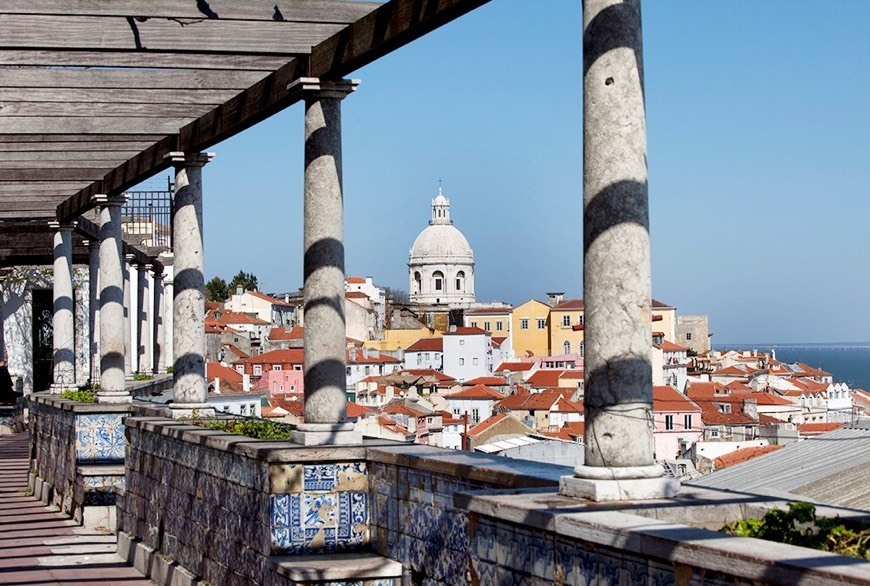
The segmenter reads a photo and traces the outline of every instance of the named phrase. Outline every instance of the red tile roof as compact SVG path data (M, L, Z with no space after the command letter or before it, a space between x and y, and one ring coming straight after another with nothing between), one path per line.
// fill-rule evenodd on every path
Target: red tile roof
M345 280L349 284L364 284L367 282L364 278L356 276L350 276Z
M500 348L503 343L507 340L507 337L492 337L491 339L491 343L494 348Z
M348 401L347 404L347 417L354 418L359 418L371 413L375 413L375 410L365 406L358 404L354 402Z
M443 352L443 338L439 337L433 338L421 338L406 348L405 352Z
M390 431L406 436L412 435L407 428L401 425L388 416L379 416L378 419L378 424L382 427Z
M492 376L484 376L482 377L478 377L464 382L462 386L467 386L484 385L492 387L497 386L505 386L509 384L506 379L502 377Z
M513 310L512 306L507 308L486 308L474 309L468 310L463 313L466 315L481 315L504 314L510 314Z
M289 328L279 327L272 327L269 332L267 338L272 341L291 340L300 340L304 339L304 329L301 327L293 327Z
M235 364L303 364L304 356L304 350L301 348L291 348L287 349L280 349L238 360Z
M719 457L714 460L714 465L715 469L720 469L729 467L769 453L784 447L780 445L768 445L766 446L758 446L741 449Z
M455 378L449 376L433 369L406 369L393 373L396 374L401 374L406 373L418 376L430 376L436 378L441 383L446 383L451 384L457 382Z
M415 409L408 406L404 400L400 399L392 401L380 409L382 413L391 414L399 414L413 417L417 417L425 415L424 411Z
M269 302L274 305L289 307L293 306L292 304L282 301L270 296L255 290L251 291L246 291L253 296Z
M566 413L583 413L585 410L583 401L571 401L564 397L560 397L552 410L555 412Z
M512 395L504 398L492 407L497 410L535 411L543 409L548 411L561 400L570 398L573 393L572 389L548 389L538 393L516 395ZM566 406L573 406L572 410L577 408L578 403L571 403L570 400ZM582 405L578 408L582 411Z
M585 307L583 299L568 299L570 300L565 300L551 307L551 311L583 310Z
M349 349L346 354L346 359L348 364L359 364L382 363L400 363L400 360L394 357L384 354L378 353L374 356L368 356L365 351L357 351L354 357Z
M219 378L223 381L234 383L242 384L243 380L243 375L239 373L235 370L218 362L206 362L206 378L210 381Z
M243 351L236 346L231 344L227 344L226 346L230 351L233 354L241 358L245 358L251 355Z
M455 327L457 328L453 331L444 332L443 336L444 335L486 335L487 332L479 328L475 327Z
M474 436L478 435L492 427L506 418L508 415L504 413L499 413L488 418L482 421L468 430L468 436Z
M365 293L358 291L350 291L345 293L345 298L358 299L368 299L369 297Z
M530 370L534 365L534 361L522 361L518 362L502 362L495 370L495 372L509 371L510 372L520 372Z
M568 441L576 441L578 437L582 440L585 434L585 422L567 422L557 432L542 432L544 435Z
M564 371L560 369L546 370L542 369L537 371L530 376L525 382L534 387L554 387L558 386L560 377Z
M801 436L809 436L818 435L839 429L846 424L843 422L832 422L828 423L806 423L796 426Z
M231 311L223 311L217 310L221 317L216 317L214 313L206 316L206 325L212 324L215 325L231 325L235 324L250 325L268 325L271 323L244 313Z
M472 387L452 394L446 395L446 399L484 399L495 400L497 401L504 398L504 395L485 385L479 384Z
M700 412L701 408L682 394L672 387L657 385L653 387L653 412Z
M688 348L678 345L667 340L663 340L660 346L663 351L674 352L683 352L688 350Z

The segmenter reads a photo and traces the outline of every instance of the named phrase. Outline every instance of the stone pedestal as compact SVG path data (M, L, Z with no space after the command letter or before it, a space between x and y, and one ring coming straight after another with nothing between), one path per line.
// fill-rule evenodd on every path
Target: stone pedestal
M74 304L72 274L72 232L76 223L62 224L51 222L50 227L55 230L54 241L53 289L53 381L51 387L52 392L58 394L67 389L75 388L75 349Z
M205 303L202 219L202 167L212 159L213 153L195 154L172 153L170 157L176 169L176 191L173 204L174 298L173 311L174 389L173 410L177 412L174 416L185 416L195 408L202 416L207 414L207 389L205 377Z
M344 274L343 213L341 162L341 130L340 101L357 86L357 81L328 82L313 78L301 78L287 89L291 92L301 92L305 100L304 243L304 388L304 425L293 436L293 441L307 445L361 441L344 424L346 417L346 329L344 313Z
M654 498L674 495L679 483L662 477L663 471L654 461L651 346L652 342L651 281L641 27L639 0L586 0L583 5L584 33L584 215L585 405L586 409L585 466L576 467L574 476L561 479L563 494L599 500Z
M100 325L99 329L100 369L100 388L96 398L98 403L122 403L131 401L125 382L125 352L129 337L125 338L124 291L124 258L122 249L121 208L127 199L124 195L115 196L97 195L94 199L100 210L99 292L99 303Z

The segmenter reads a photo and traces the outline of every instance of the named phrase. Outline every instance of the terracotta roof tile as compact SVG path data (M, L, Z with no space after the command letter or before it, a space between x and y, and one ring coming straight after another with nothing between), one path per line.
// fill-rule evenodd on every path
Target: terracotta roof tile
M464 382L462 386L474 386L479 384L492 387L497 386L506 386L508 383L506 379L502 377L492 376L484 376L482 377L478 377Z
M741 449L719 457L714 460L714 468L719 469L726 468L766 454L778 450L784 446L779 445L769 445L765 446L758 446Z
M448 399L488 399L497 401L503 399L504 395L485 385L479 384L470 388L444 396Z
M482 329L475 327L458 327L453 331L443 332L443 336L452 335L485 335L488 333Z
M685 396L672 387L657 385L653 387L653 412L700 412L701 408Z
M439 337L433 338L421 338L406 348L404 352L443 352L443 338Z

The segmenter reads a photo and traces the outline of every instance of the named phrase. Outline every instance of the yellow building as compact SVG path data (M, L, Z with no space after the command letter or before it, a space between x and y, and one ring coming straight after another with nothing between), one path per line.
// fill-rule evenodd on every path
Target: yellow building
M673 343L677 343L676 338L676 318L675 316L676 308L652 298L652 307L653 321L652 328L654 338L658 333L663 334L664 339Z
M477 327L489 333L494 337L510 337L512 313L512 308L506 308L489 308L471 309L464 312L464 325L467 327Z
M551 307L545 303L532 299L515 308L512 314L511 327L512 347L518 359L529 356L546 356L550 354L549 335Z
M584 303L582 299L568 299L555 304L550 310L550 319L549 342L551 355L576 354L583 355L584 351L583 345L584 337Z
M422 338L441 337L443 332L427 327L421 327L417 329L388 329L384 330L384 340L365 341L362 347L375 349L381 352L396 352L399 348L403 350Z

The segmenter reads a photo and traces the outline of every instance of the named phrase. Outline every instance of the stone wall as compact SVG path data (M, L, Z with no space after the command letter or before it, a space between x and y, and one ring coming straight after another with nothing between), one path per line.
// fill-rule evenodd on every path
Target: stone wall
M125 453L124 419L131 409L127 405L99 405L65 400L56 395L37 393L30 396L31 487L36 497L56 506L79 522L88 525L111 524L107 511L102 511L88 519L86 507L95 506L107 507L114 504L114 485L124 481L123 469L118 469L118 464L123 464Z
M371 531L374 550L381 555L402 562L410 584L432 586L452 586L469 583L469 545L470 519L467 511L454 506L454 494L467 491L544 487L557 490L559 476L570 473L569 468L470 453L417 446L368 449L372 511ZM496 584L501 582L481 582L479 584Z
M127 481L124 499L119 500L119 529L160 556L174 560L190 573L210 583L265 584L271 556L345 552L369 549L368 475L364 448L308 448L283 442L261 441L158 418L129 418L127 428L130 448L126 464Z

